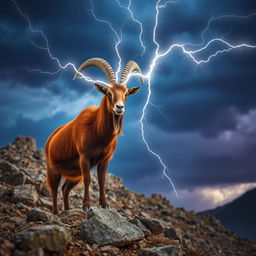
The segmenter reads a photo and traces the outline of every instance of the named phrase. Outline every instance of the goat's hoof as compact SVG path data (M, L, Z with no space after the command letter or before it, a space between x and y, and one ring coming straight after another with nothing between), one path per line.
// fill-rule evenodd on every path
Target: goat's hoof
M88 212L90 208L91 207L86 205L84 206L83 207L83 211Z
M112 210L110 206L108 205L102 205L101 207L105 209Z

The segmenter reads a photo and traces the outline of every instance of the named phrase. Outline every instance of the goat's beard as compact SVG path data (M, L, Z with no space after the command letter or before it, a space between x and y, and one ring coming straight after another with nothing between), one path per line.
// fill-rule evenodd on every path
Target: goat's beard
M123 117L123 113L122 115L118 115L114 113L113 114L113 127L114 129L113 134L116 135L122 135L122 127Z

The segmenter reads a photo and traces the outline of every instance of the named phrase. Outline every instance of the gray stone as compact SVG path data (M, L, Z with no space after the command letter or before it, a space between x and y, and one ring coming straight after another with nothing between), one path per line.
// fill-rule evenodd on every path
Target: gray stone
M18 168L7 161L3 160L4 161L0 161L0 167L1 181L6 182L4 183L10 184L15 186L20 185L25 183L26 179L26 178L25 174L18 169Z
M43 250L42 248L36 248L38 249L26 250L28 251L15 250L12 256L29 256L27 255L32 256L46 256L46 255Z
M182 254L182 252L180 248L176 246L161 246L163 247L148 248L144 248L140 249L139 254L141 256L181 256Z
M14 205L14 209L18 209L19 210L24 209L28 210L31 208L21 202L19 202Z
M44 197L40 195L39 202L41 203L39 204L49 209L52 209L52 200L51 202L50 198L46 197Z
M27 184L31 184L35 186L38 192L41 192L45 184L45 174L41 173L40 172L36 173L32 170L28 170L22 169L22 172L26 175L26 179L25 183Z
M137 219L148 228L151 232L155 234L159 234L159 233L163 232L166 227L166 226L163 222L159 220L154 218L141 216L137 216L136 219Z
M67 245L72 239L70 232L68 231L63 227L56 225L46 225L44 226L36 226L17 234L15 238L15 241L19 248L23 250L30 250L40 248L45 249L52 252L61 252L65 249Z
M31 222L42 221L48 224L56 224L60 225L62 224L60 220L57 216L54 215L44 211L38 208L34 208L28 211L26 220L27 222Z
M66 216L77 215L83 215L85 214L85 210L84 212L81 208L74 208L67 210L63 211L60 215L62 216L62 215Z
M119 255L120 255L119 252L119 248L109 245L104 246L100 247L100 251L103 253L107 253L107 254L112 256Z
M129 221L134 224L143 231L144 234L147 235L151 234L151 231L147 228L146 227L146 226L142 224L140 220L136 218L134 218L130 220Z
M15 187L13 191L11 200L16 203L21 202L28 205L34 205L38 200L38 194L35 188L35 187L30 184L26 184L22 185L19 185Z
M164 235L167 237L172 239L181 241L182 239L182 237L180 229L176 228L178 229L176 229L172 227L170 228L169 228L164 231Z
M7 191L6 187L4 187L4 186L0 184L0 198L4 198L5 196L6 191Z
M100 246L105 245L110 245L121 246L132 243L139 240L144 238L143 232L136 226L128 221L118 213L114 211L108 209L96 208L91 208L88 214L88 220L82 223L81 228L80 234L81 238L89 243L93 244L94 243L100 245Z

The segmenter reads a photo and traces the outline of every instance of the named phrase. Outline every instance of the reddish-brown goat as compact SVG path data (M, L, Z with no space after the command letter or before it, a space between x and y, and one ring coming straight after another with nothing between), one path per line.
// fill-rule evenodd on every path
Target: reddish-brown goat
M120 83L116 83L114 73L111 67L105 60L98 58L92 58L83 63L78 70L74 78L85 68L89 66L96 66L105 72L111 86L107 87L97 84L95 86L98 91L104 94L104 96L99 107L93 106L88 107L81 112L74 120L58 128L51 134L46 143L45 148L47 163L47 182L51 192L53 205L52 210L54 214L58 214L57 200L58 188L62 175L65 179L62 189L65 210L69 210L69 194L71 190L83 180L84 184L84 193L83 208L86 212L90 207L89 185L91 180L90 175L90 170L97 165L97 170L100 193L99 202L102 207L109 207L105 195L105 177L108 164L115 150L117 142L117 136L122 134L122 127L124 108L127 96L136 93L141 87L127 88L124 83L127 79L128 74L133 71L141 72L139 66L133 61L128 62L124 69Z

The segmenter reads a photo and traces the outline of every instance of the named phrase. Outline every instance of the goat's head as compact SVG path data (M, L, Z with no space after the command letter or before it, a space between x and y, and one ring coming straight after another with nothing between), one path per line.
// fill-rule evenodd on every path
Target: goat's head
M120 83L116 82L115 74L112 68L108 62L103 59L99 58L93 58L84 62L79 68L74 77L76 79L80 72L84 69L90 66L95 66L101 69L105 74L109 82L110 86L104 86L99 84L95 84L95 88L106 96L107 100L107 106L108 110L116 115L122 115L125 110L125 105L127 96L135 94L139 91L140 87L127 88L125 83L128 78L129 74L134 71L141 73L140 68L137 63L133 61L129 61L125 67L121 77ZM143 84L143 80L141 76L141 81Z

